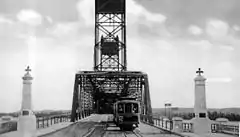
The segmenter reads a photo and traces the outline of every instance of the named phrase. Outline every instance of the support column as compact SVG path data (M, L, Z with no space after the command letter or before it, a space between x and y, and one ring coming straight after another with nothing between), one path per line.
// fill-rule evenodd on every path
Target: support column
M22 98L22 104L20 114L18 118L17 130L19 133L19 137L35 137L36 129L36 117L33 112L32 109L32 103L31 86L33 78L30 74L31 68L30 70L29 65L25 71L27 72L22 79L23 79L23 83Z
M181 133L182 131L182 127L183 119L180 117L173 117L172 119L173 123L173 127L172 131L174 132Z
M195 73L198 73L197 77L194 79L195 83L195 100L194 109L195 117L192 119L193 123L193 127L194 133L202 135L211 132L211 123L208 117L207 109L206 104L205 84L206 79L200 74L204 72L199 68L197 72Z

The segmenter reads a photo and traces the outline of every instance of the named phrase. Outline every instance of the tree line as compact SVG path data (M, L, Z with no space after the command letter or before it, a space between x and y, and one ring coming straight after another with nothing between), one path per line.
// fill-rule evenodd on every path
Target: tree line
M35 112L33 113L37 116L35 117L46 117L50 116L59 115L64 114L62 113L67 111L52 111L48 112L40 111L39 112ZM0 117L4 116L8 116L17 117L19 116L19 112L15 112L11 113L0 113Z

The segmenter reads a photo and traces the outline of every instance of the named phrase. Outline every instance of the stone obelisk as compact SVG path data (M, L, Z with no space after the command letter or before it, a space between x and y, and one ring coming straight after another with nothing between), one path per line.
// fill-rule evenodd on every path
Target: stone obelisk
M199 67L198 71L195 72L198 73L198 74L194 80L195 82L195 97L194 112L195 116L192 120L193 124L193 127L194 133L199 134L205 134L210 132L211 130L210 120L209 120L207 111L206 102L205 84L206 78L201 75L203 72Z
M25 69L26 73L22 78L23 80L22 99L22 104L20 114L18 118L17 131L18 129L19 135L21 137L35 137L36 129L36 117L33 112L32 109L32 95L31 87L33 78L29 72L32 70L28 66L26 70Z

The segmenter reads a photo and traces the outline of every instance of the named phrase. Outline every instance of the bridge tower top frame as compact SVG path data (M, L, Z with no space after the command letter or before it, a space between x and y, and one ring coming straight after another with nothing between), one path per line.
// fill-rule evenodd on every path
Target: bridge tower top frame
M126 36L126 0L95 0L95 34L94 57L94 71L79 71L75 76L75 82L73 95L72 110L71 121L73 122L77 119L79 112L91 110L98 113L110 113L112 108L111 104L116 100L121 97L133 97L140 101L141 106L141 110L144 114L149 115L148 120L151 121L152 111L149 87L148 78L147 74L139 71L127 71Z
M127 70L126 37L126 4L125 0L95 0L95 35L94 58L94 71L125 71Z

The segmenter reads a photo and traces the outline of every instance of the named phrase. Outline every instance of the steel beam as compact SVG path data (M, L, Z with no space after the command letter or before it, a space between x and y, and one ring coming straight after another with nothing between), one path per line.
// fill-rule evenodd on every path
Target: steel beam
M126 25L125 12L126 14L125 7L125 0L95 0L95 35L94 58L94 70L97 71L125 71L127 70L126 55Z
M151 115L152 113L150 96L149 89L148 78L145 73L135 71L135 72L107 72L85 71L76 74L76 78L75 83L78 83L78 85L81 85L80 92L78 93L79 86L75 86L75 93L74 98L78 94L82 96L79 98L75 98L79 108L73 107L73 109L78 110L93 110L98 113L101 113L101 107L104 111L106 106L113 103L121 97L133 97L137 99L141 104L145 106L141 111ZM108 107L109 112L105 113L111 113L111 111ZM71 111L74 112L76 111Z
M80 71L76 73L73 97L72 109L71 122L76 121L77 113L92 112L93 110L98 113L111 109L111 104L113 103L121 97L134 97L140 102L141 106L141 112L148 115L152 115L151 101L150 98L149 83L147 74L139 71L127 71L126 28L126 11L125 0L95 0L95 34L94 57L94 65L93 67L94 71ZM149 118L150 123L152 118Z

